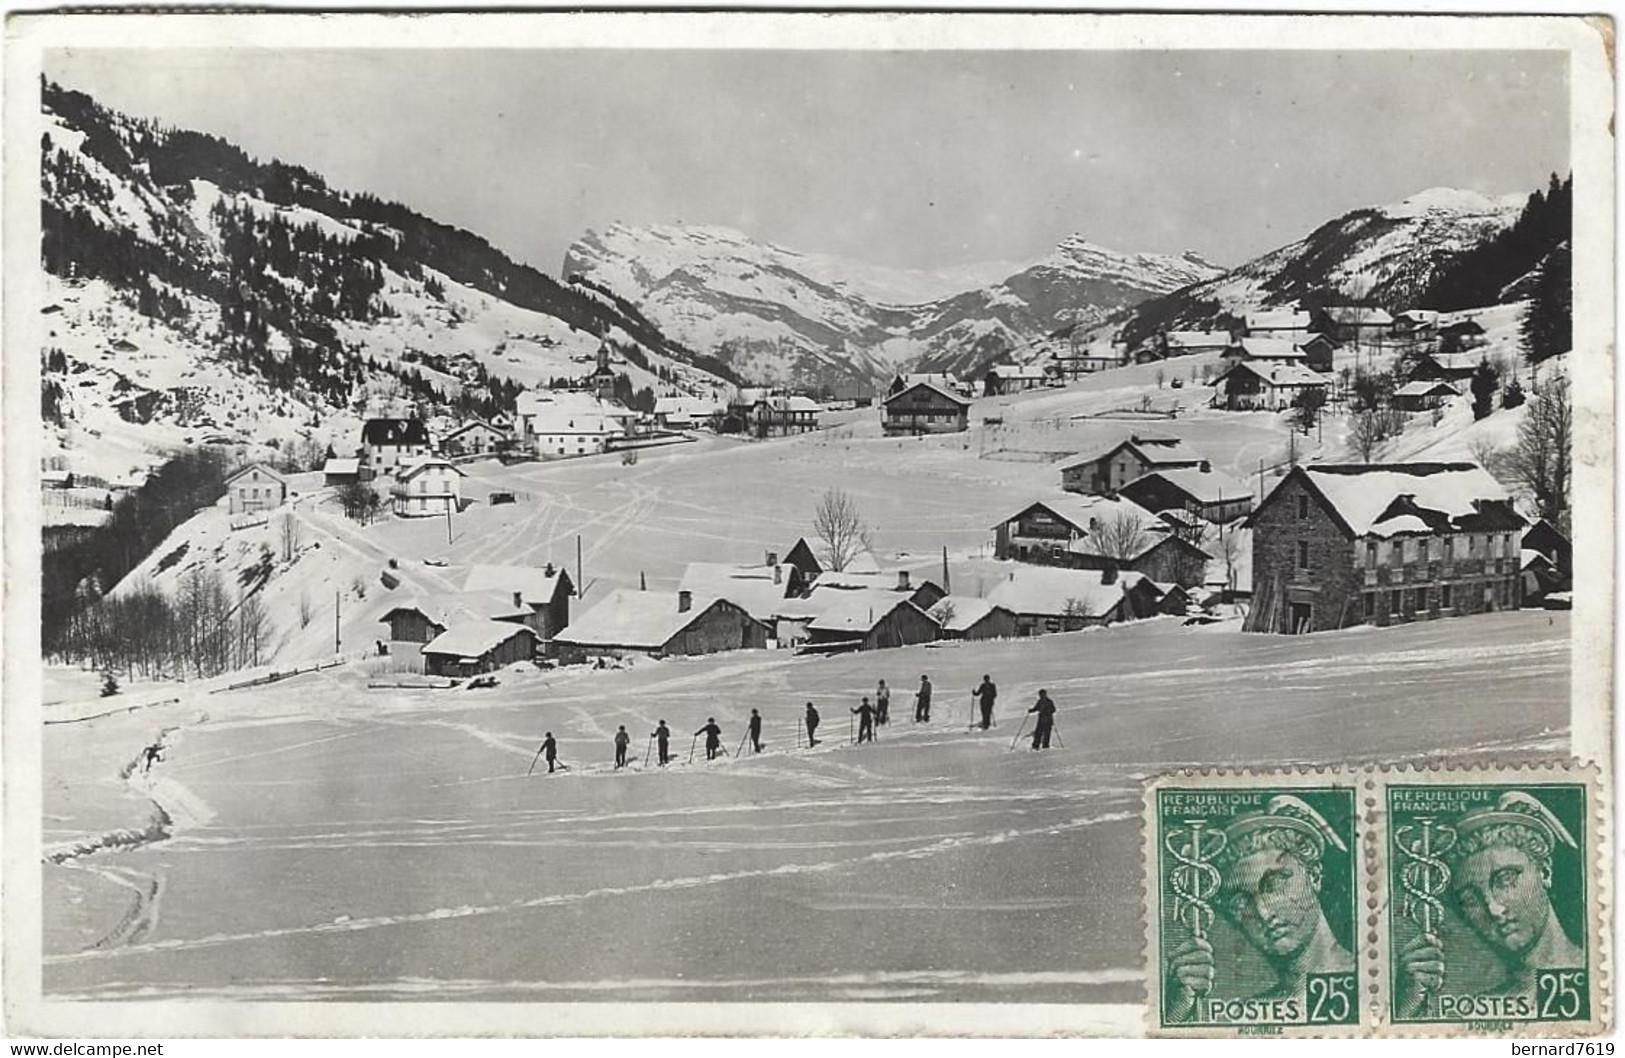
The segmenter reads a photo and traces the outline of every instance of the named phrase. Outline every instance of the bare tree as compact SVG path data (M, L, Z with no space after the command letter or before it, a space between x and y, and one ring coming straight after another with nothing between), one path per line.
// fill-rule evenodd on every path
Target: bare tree
M289 562L297 554L299 547L299 532L297 520L293 514L289 513L281 519L279 535L282 561Z
M1064 629L1070 630L1083 627L1087 622L1090 616L1088 606L1081 600L1075 597L1069 597L1064 601L1062 613Z
M815 510L813 530L831 570L842 571L860 552L870 549L870 534L853 497L839 488L831 488L824 493Z
M1385 417L1380 410L1371 408L1351 413L1348 437L1351 446L1364 463L1371 463L1378 447L1387 436Z
M1122 510L1108 519L1096 519L1091 521L1088 539L1096 553L1119 563L1133 559L1145 551L1150 541L1149 535L1141 518L1131 511Z
M1217 526L1212 543L1217 555L1224 564L1227 588L1233 592L1237 587L1237 574L1243 550L1244 537L1238 523Z
M260 665L264 650L269 641L271 631L267 612L261 597L257 592L242 597L237 608L237 629L235 666L239 668Z
M1516 442L1506 458L1506 469L1528 494L1538 516L1562 528L1566 526L1572 470L1572 409L1567 377L1560 372L1554 372L1535 389L1525 417L1519 425Z
M301 628L307 627L312 619L314 611L313 607L308 595L302 594L299 599L298 608L299 623Z

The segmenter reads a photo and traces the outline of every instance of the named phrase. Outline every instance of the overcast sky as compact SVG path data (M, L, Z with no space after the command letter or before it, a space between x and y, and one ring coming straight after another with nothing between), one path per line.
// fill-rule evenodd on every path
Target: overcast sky
M556 275L566 248L584 229L613 222L721 224L787 247L916 268L1036 257L1072 232L1122 251L1195 252L1232 265L1294 239L1340 213L1444 184L1494 194L1531 190L1568 165L1566 57L1560 52L1140 52L352 51L152 50L63 52L48 58L47 75L121 110L224 136L258 157L297 161L344 189L368 190L483 235L512 254Z

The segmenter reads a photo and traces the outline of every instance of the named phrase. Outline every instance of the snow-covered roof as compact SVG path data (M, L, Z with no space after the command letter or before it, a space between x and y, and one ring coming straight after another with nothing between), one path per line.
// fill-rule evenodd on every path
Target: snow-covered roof
M936 383L921 381L912 384L885 399L883 403L888 405L922 388L928 390L957 405L969 406L972 401Z
M926 612L947 631L963 632L968 630L999 606L990 599L967 596L949 595L940 600Z
M744 566L724 563L694 562L686 565L678 590L689 590L697 596L722 598L734 603L759 620L766 621L782 615L787 601L786 597L794 567L781 564L775 567L766 565Z
M516 403L517 415L529 421L529 432L533 434L574 434L603 435L619 433L623 428L621 423L629 414L635 417L636 413L601 400L595 394L573 391L551 391L544 393L521 393Z
M464 582L464 592L479 592L483 591L508 593L519 592L527 604L544 605L552 601L561 578L568 579L562 568L554 567L550 573L546 567L482 564L471 566Z
M1289 309L1265 309L1246 313L1244 317L1245 326L1249 331L1258 330L1307 329L1311 323L1310 313Z
M1183 330L1167 331L1166 338L1167 345L1174 348L1192 349L1197 348L1223 348L1231 343L1230 333L1223 331Z
M456 437L468 431L478 428L482 428L490 432L500 434L505 432L500 428L482 419L475 418L467 421L453 429L444 435L446 440Z
M1204 461L1203 456L1178 438L1132 435L1115 443L1111 447L1069 459L1061 467L1065 470L1099 462L1114 455L1125 446L1131 449L1146 464L1153 466L1197 465Z
M656 398L654 409L655 415L702 417L707 417L722 410L717 403L706 398L691 396L667 396Z
M1434 325L1440 322L1441 314L1438 310L1416 309L1407 309L1396 314L1396 320L1407 320L1418 325Z
M1421 397L1435 395L1459 396L1459 391L1447 381L1440 379L1433 380L1421 380L1409 382L1395 390L1395 396L1408 397Z
M435 456L428 456L415 459L402 465L396 475L397 481L404 482L422 472L436 468L449 470L460 476L466 476L462 470L448 460Z
M40 477L42 484L52 484L65 485L72 476L71 471L61 470L46 470L41 472Z
M286 482L283 476L263 463L255 462L241 468L226 479L225 485L229 486L233 482L251 471L258 471L280 484L286 486Z
M474 620L455 624L422 647L422 653L448 655L463 658L477 658L517 635L536 637L535 631L521 624L489 620Z
M1356 536L1372 534L1383 536L1412 531L1431 532L1430 520L1457 524L1460 519L1477 513L1482 502L1510 502L1509 492L1484 469L1469 463L1437 464L1391 464L1302 466L1298 467ZM1407 515L1415 516L1414 521L1401 521Z
M1140 579L1138 574L1119 572L1116 581L1110 584L1103 583L1103 571L1022 565L1012 570L1007 579L988 593L987 601L1018 614L1063 615L1073 599L1081 605L1081 614L1091 617L1105 616L1122 598L1124 591Z
M499 591L465 591L425 596L409 596L399 600L379 617L380 622L386 621L397 612L416 612L443 628L473 621L496 620L502 618L528 616L529 610L514 605L511 592Z
M1016 379L1041 380L1046 376L1043 368L1032 364L1020 365L1006 363L993 365L988 368L988 372L1003 380Z
M1237 479L1218 471L1204 471L1199 468L1171 468L1151 471L1122 487L1126 490L1131 488L1137 483L1152 478L1159 478L1184 492L1196 500L1205 503L1216 503L1228 500L1244 499L1251 495L1251 488Z
M822 409L817 402L805 396L796 395L792 396L774 396L764 398L756 403L766 404L772 411L800 413L804 412L817 413Z
M1095 523L1109 526L1120 517L1138 518L1145 529L1150 530L1166 527L1153 512L1133 501L1119 496L1091 495L1063 492L1029 503L1007 515L994 528L1007 524L1035 506L1040 506L1081 533L1087 534Z
M898 575L896 571L873 568L855 568L850 563L845 570L837 571L826 571L820 574L816 581L817 586L827 588L859 589L866 588L879 588L896 589L898 581Z
M1520 569L1529 569L1535 565L1551 566L1551 561L1542 553L1534 549L1522 548L1520 552Z
M864 549L852 556L846 564L844 572L853 573L864 573L881 572L883 568L877 557L871 550Z
M555 642L584 646L616 647L647 650L659 650L684 629L721 600L693 595L689 610L679 613L679 595L675 592L653 592L630 589L618 589L610 592L555 636Z
M816 630L832 632L866 633L899 606L910 606L907 596L899 592L873 589L844 592L814 618L809 627Z
M1232 373L1244 371L1253 374L1269 386L1280 388L1296 388L1327 385L1327 378L1297 363L1267 360L1263 361L1237 360L1212 380L1210 385L1217 386Z
M1307 358L1307 353L1292 341L1284 339L1253 337L1245 337L1232 344L1231 348L1238 350L1243 357L1253 360L1273 360L1300 361Z
M1379 307L1344 305L1327 305L1323 310L1326 316L1335 323L1341 325L1368 326L1391 326L1394 318L1384 309Z
M335 457L325 461L322 472L326 475L352 476L359 474L360 462L358 458L341 458Z

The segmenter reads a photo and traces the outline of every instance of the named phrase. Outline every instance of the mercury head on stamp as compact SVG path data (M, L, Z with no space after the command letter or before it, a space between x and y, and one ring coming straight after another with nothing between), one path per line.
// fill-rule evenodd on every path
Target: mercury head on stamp
M1261 955L1276 979L1253 998L1261 1000L1297 1000L1301 1010L1310 974L1353 972L1355 957L1335 936L1322 905L1323 861L1329 847L1347 855L1347 845L1319 811L1295 794L1273 796L1262 811L1237 816L1224 830L1208 836L1213 850L1206 862L1219 873L1214 909L1236 928L1248 945ZM1213 990L1216 974L1215 950L1201 930L1193 930L1189 939L1171 954L1170 967L1178 984L1178 995L1170 1012L1171 1020L1187 1020L1197 1013L1199 1000Z
M1585 955L1564 928L1552 903L1553 851L1560 845L1579 850L1574 836L1545 804L1527 792L1509 789L1488 805L1474 808L1450 822L1418 817L1417 824L1427 824L1427 849L1418 830L1397 835L1402 853L1414 857L1401 873L1412 920L1420 928L1399 953L1399 1008L1403 1016L1415 1017L1426 1012L1430 998L1445 993L1450 960L1427 905L1435 892L1448 892L1450 906L1501 963L1505 977L1491 990L1505 1013L1515 1014L1536 1002L1537 971L1585 966ZM1437 882L1427 875L1442 866Z

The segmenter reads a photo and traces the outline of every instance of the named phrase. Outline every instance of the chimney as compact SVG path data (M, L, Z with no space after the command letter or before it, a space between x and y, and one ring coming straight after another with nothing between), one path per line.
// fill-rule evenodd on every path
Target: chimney
M1110 585L1117 582L1118 572L1114 564L1109 564L1102 570L1101 581L1102 585Z
M678 604L677 608L679 613L686 613L690 611L692 606L692 592L688 590L679 590L678 595Z
M549 561L544 568L544 575L550 578L555 575L555 566Z
M775 563L772 564L773 572L773 583L777 585L782 583L782 568Z
M1199 470L1203 473L1211 473L1211 462L1204 459L1199 464Z
M778 554L774 551L767 551L765 564L770 567L777 566L778 562Z
M523 608L523 597L521 591L516 590L512 592L512 599L514 608L519 609Z
M902 591L906 591L910 589L910 573L906 570L898 570L897 590Z

